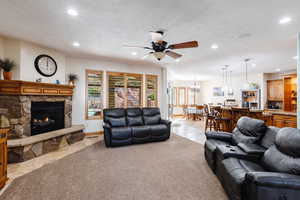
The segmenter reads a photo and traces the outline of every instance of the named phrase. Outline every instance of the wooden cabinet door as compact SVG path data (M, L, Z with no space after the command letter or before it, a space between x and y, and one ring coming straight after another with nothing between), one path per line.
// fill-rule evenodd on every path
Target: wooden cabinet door
M281 128L285 127L289 127L296 128L297 126L297 120L296 116L292 116L284 115L275 114L274 116L273 114L273 126Z
M282 101L284 96L283 80L269 80L267 83L267 88L268 100L273 101Z
M0 129L0 189L4 186L6 181L7 181L7 148L6 133L3 132L5 131Z

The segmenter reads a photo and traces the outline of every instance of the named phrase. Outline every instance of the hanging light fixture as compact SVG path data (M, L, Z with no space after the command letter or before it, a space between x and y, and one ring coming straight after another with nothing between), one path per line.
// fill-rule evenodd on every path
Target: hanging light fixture
M244 60L245 64L245 78L244 89L249 89L250 83L249 85L248 76L248 62L252 59L248 58Z
M229 88L228 85L229 87L228 82L228 78L229 74L228 71L229 65L224 65L224 67L222 69L222 91L226 93L226 90L227 92Z

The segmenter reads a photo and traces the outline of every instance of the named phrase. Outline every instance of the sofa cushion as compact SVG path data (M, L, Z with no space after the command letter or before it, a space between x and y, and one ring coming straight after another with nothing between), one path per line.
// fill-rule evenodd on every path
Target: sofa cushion
M245 177L248 172L252 172L265 171L262 167L257 164L253 162L248 161L235 158L229 158L222 161L221 167L222 173L221 171L222 176L220 180L225 190L231 199L235 200L239 200L242 199L243 188L243 184L245 179Z
M233 137L232 135L233 141L233 143L236 145L240 143L255 143L260 139L257 137L249 136L245 135L242 133L241 133L236 127L233 132Z
M131 128L127 127L113 127L115 128L111 128L111 138L117 140L121 140L131 138Z
M160 124L161 118L160 112L159 108L143 108L142 111L143 109L143 114L144 122L147 126L148 125Z
M300 158L300 130L295 128L281 128L276 137L276 141L275 142L276 146L281 152L285 154L296 158Z
M261 141L261 146L266 147L264 148L268 148L275 144L275 142L276 136L278 132L281 129L276 127L271 126L270 125L267 129L265 134Z
M127 126L125 115L125 109L121 108L116 108L112 109L104 109L104 122L109 124L112 127L122 127Z
M279 149L275 146L277 145L273 145L266 151L262 159L263 166L270 171L275 172L287 173L291 174L300 175L300 158L295 158L291 156L285 154L279 151Z
M248 117L242 117L238 120L237 124L237 128L243 135L252 137L256 137L260 138L263 137L266 131L267 127L264 121Z
M168 127L164 124L159 124L157 125L149 125L148 127L150 128L150 132L151 136L161 136L167 133L168 131Z
M128 126L140 126L144 124L143 122L142 115L142 110L139 108L129 108L126 110L127 114L127 118Z
M149 137L150 135L150 127L148 126L133 126L132 128L131 126L132 132L132 136L136 138L142 138Z

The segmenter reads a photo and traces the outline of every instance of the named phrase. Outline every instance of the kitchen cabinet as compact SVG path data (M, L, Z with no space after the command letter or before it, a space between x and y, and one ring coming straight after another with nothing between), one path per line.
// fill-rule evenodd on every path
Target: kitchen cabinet
M291 113L291 115L284 113L285 114L276 113L271 114L273 115L273 126L280 127L278 128L288 127L297 128L297 117L296 115L292 115Z
M284 95L284 89L283 80L279 79L281 80L268 80L267 83L267 93L268 101L283 101Z

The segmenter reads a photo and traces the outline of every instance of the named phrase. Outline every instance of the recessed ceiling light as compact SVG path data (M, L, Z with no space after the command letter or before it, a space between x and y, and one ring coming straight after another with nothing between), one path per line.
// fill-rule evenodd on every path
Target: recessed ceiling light
M293 59L297 60L298 58L298 56L294 56Z
M292 21L293 20L289 17L284 17L279 20L279 24L286 24Z
M138 55L137 54L137 52L132 52L131 54L134 56Z
M73 42L73 46L75 47L79 47L80 45L80 43L78 42Z
M251 64L252 67L256 67L256 64L254 63Z
M178 58L174 61L179 62L180 62L180 59Z
M212 47L210 48L214 49L218 49L219 48L217 44L214 44L210 46Z
M68 9L67 12L69 15L74 16L78 16L78 12L76 10L72 9Z
M281 71L278 67L275 71L280 72Z

